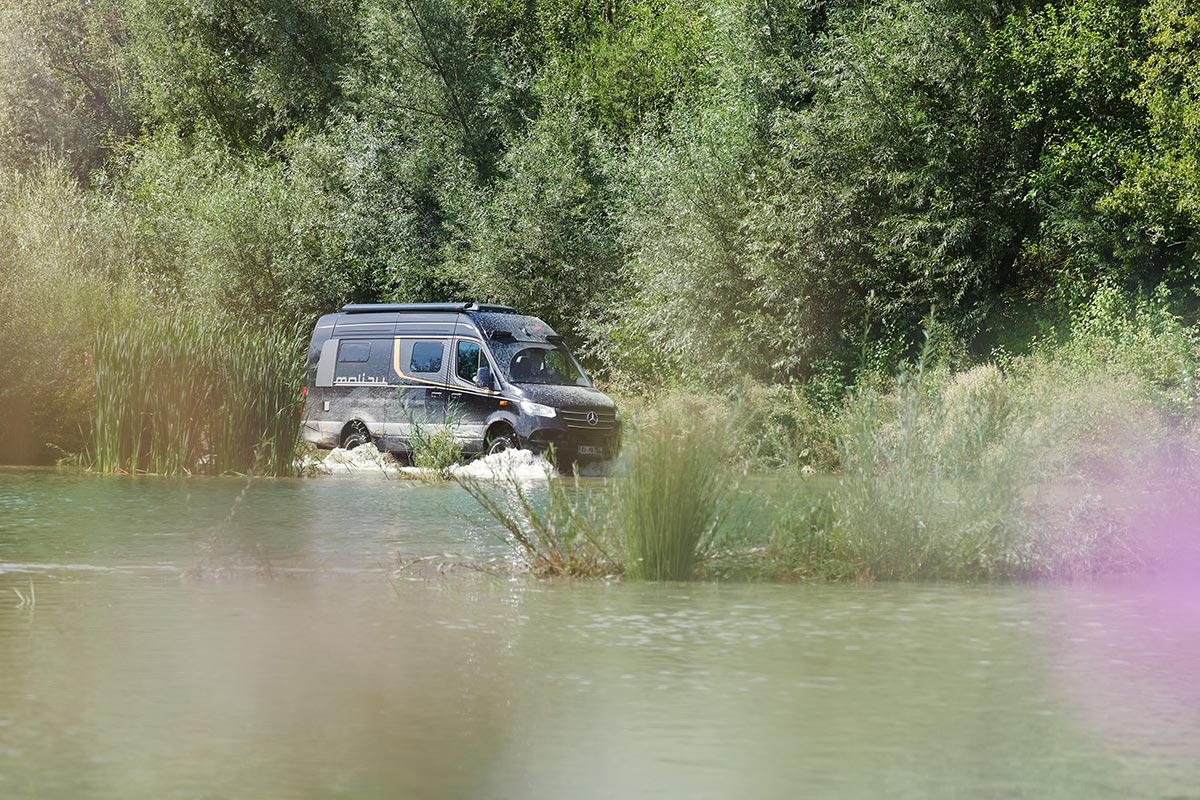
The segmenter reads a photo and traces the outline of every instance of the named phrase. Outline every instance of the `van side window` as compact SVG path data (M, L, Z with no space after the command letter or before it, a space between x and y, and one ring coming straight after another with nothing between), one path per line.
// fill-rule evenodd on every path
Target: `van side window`
M412 373L437 373L441 371L442 363L443 345L442 341L416 341L412 348L409 368Z
M478 343L467 340L458 340L456 354L456 374L458 378L467 383L473 383L480 366L484 363L481 359L481 348Z
M340 346L337 359L338 363L364 363L369 360L371 348L371 343L362 341L343 341Z
M338 348L333 380L333 384L389 384L394 382L390 358L390 342L386 340L342 340Z

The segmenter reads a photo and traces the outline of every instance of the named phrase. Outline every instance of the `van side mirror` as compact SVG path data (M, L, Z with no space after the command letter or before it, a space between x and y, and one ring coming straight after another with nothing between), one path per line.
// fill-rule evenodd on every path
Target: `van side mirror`
M490 366L481 366L478 370L474 380L474 383L481 388L489 389L490 390L495 388L495 382Z

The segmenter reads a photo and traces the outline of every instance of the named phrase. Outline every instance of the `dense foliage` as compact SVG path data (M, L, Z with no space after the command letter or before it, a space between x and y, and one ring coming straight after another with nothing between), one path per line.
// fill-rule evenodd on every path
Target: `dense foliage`
M157 307L227 317L259 327L302 325L344 301L481 299L529 308L568 334L600 375L628 387L725 387L750 377L812 400L831 399L862 366L892 367L918 343L914 336L934 306L940 328L969 355L1024 349L1102 287L1148 296L1159 287L1178 311L1189 313L1200 264L1200 16L1178 0L1060 0L1043 4L987 0L709 0L285 0L268 4L206 0L9 0L0 10L0 347L7 366L0 392L8 410L4 443L72 445L90 382L81 369L97 328Z

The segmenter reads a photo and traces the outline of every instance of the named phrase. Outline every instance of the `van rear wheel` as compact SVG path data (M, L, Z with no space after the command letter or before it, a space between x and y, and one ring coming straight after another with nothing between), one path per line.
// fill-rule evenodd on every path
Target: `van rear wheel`
M341 448L348 450L352 450L360 446L371 442L369 433L362 426L356 425L350 428L343 436Z

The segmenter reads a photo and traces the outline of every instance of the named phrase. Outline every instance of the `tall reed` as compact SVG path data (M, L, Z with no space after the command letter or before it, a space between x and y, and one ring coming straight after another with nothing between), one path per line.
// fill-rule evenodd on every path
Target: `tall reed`
M722 432L704 419L702 409L692 409L687 413L662 415L634 435L624 470L616 477L614 489L615 510L614 521L619 534L626 573L631 578L651 580L688 580L706 553L729 513L731 498L723 462L724 449Z
M595 577L618 573L622 570L619 561L611 555L607 541L612 512L605 495L583 491L577 472L571 485L559 476L548 477L548 497L544 503L538 501L523 480L514 472L501 476L498 485L490 485L464 474L454 474L454 478L504 530L494 534L511 544L533 573L540 576Z
M411 464L424 471L424 476L433 480L445 480L451 477L451 469L463 460L462 446L456 437L463 417L457 408L452 407L447 410L446 422L444 426L432 426L421 422L416 415L406 408L404 413L408 420L411 451Z
M517 475L502 477L498 488L457 474L456 480L505 531L497 535L513 544L534 572L541 575L596 576L623 572L629 578L651 580L686 580L692 578L729 515L733 493L728 490L727 471L723 466L724 438L699 412L692 414L659 413L635 432L616 476L607 487L584 490L577 473L573 484L558 476L550 476L545 503L535 499Z
M1032 467L1015 428L1006 378L993 366L985 365L957 375L930 371L932 348L928 340L919 358L897 376L892 391L884 394L869 386L861 387L846 404L840 441L843 473L832 495L832 538L845 572L858 577L891 580L998 577L1021 570L1029 535L1020 514L1020 491Z
M149 472L158 474L229 473L293 474L301 424L302 349L294 332L252 330L234 321L183 316L152 316L99 331L94 343L92 359L96 396L95 415L83 462L101 472Z

